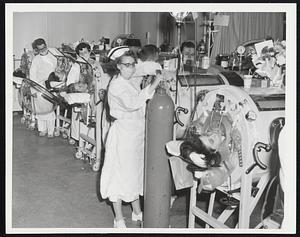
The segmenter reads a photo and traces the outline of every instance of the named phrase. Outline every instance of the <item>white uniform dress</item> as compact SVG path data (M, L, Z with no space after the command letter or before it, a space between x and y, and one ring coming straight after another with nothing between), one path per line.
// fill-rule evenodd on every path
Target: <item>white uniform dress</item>
M46 100L38 93L32 87L32 93L36 93L37 97L34 100L34 112L36 113L36 117L38 122L38 130L41 132L48 132L48 134L53 134L54 130L55 122L55 114L53 110L53 104L47 100ZM54 71L57 65L57 58L50 53L49 52L46 56L37 55L33 58L30 70L30 79L34 81L44 87L45 87L45 82L48 78L49 74Z
M149 86L141 90L133 83L119 75L112 79L108 91L108 101L110 108L110 114L116 119L111 126L108 132L108 136L106 142L106 151L104 165L102 171L100 186L101 194L103 198L109 198L110 202L115 202L120 199L126 202L131 202L137 199L139 195L143 195L144 145L145 115L146 101L152 97L154 93L149 94Z

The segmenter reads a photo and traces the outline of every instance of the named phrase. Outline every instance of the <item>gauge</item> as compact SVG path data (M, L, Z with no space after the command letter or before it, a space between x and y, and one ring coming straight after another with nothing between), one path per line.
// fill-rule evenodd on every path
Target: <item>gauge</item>
M122 39L120 38L119 38L115 41L119 44L123 43L122 42Z
M243 54L245 51L245 47L243 46L238 46L237 51L239 54Z

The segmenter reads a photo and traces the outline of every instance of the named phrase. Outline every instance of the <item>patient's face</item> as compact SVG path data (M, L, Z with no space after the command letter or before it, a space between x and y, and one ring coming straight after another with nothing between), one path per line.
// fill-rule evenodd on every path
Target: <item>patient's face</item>
M42 56L44 56L48 54L48 50L47 45L43 44L39 45L37 45L36 48L36 50L38 53L39 54Z
M79 56L85 59L86 60L88 60L90 56L90 51L86 48L81 49L83 50L79 50Z
M87 92L88 91L88 87L86 83L78 82L79 83L75 83L74 87L76 92Z
M186 61L189 60L193 62L194 60L195 54L195 50L194 48L184 47L182 51L183 59L185 65L186 63Z
M222 136L221 133L213 132L208 132L205 134L200 136L199 138L203 143L204 145L213 150L218 150L222 142L224 141L225 137Z

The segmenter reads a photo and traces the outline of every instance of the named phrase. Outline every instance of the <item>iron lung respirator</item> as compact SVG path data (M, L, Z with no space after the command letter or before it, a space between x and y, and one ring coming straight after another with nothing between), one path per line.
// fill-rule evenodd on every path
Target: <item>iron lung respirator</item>
M212 190L218 187L228 190L232 190L240 188L243 175L252 175L252 182L256 182L266 173L271 172L272 168L277 161L274 158L274 131L278 126L283 126L284 120L285 97L284 92L280 91L265 90L264 92L255 90L248 92L240 88L231 86L223 86L218 89L205 92L192 113L191 123L187 127L184 137L183 143L177 143L181 146L188 140L191 134L197 134L199 137L214 133L216 136L210 136L211 139L219 139L220 141L216 150L220 155L221 160L205 167L201 167L189 166L192 171L200 171L201 181L204 189L208 190ZM181 149L181 158L186 161L192 163L192 160L184 156ZM169 150L167 145L168 152L172 154Z

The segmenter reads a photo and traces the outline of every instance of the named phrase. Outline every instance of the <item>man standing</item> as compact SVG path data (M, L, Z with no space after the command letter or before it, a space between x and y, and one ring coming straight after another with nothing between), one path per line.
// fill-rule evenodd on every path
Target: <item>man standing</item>
M30 79L34 81L44 87L45 87L45 82L48 78L49 74L55 70L57 64L57 60L55 56L49 53L45 40L41 38L37 38L32 44L33 49L38 53L33 59L30 70ZM40 93L36 93L36 92L32 87L32 93L36 95L34 99L34 103L33 104L36 115L38 126L39 136L45 136L48 134L48 138L52 138L54 134L55 122L55 114L53 110L53 104L43 98Z

